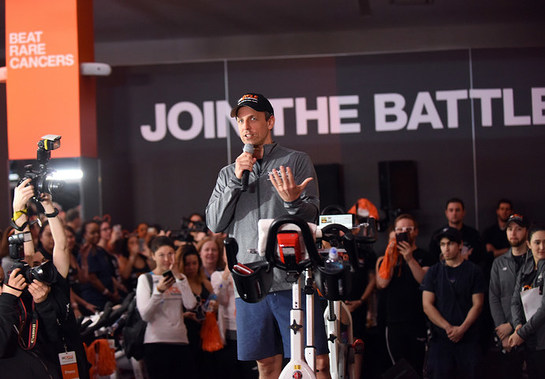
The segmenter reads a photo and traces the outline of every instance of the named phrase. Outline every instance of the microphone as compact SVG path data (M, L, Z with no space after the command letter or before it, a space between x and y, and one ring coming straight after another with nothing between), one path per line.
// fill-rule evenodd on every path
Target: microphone
M241 182L242 180L242 192L246 192L248 188L249 177L250 171L248 170L244 170L243 172ZM243 148L243 152L246 152L252 154L254 153L254 148L253 144L245 144Z

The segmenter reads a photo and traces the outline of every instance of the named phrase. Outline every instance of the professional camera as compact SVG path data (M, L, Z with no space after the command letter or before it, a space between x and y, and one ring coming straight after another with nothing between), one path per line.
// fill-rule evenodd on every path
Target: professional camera
M60 142L61 136L55 135L46 135L38 142L37 157L37 167L35 168L33 164L26 165L24 176L19 183L28 178L32 179L30 183L34 188L34 195L32 199L35 201L39 201L40 195L44 193L50 194L52 195L64 186L64 182L62 181L52 179L51 175L55 171L48 167L48 163L51 157L51 151L60 147Z
M182 220L180 229L176 230L172 230L170 236L172 239L184 242L194 242L194 237L190 234L193 232L205 232L208 230L206 224L203 222L198 221L196 222L191 222L189 219L185 218ZM189 224L193 224L190 226Z
M52 261L47 261L36 267L30 267L24 260L23 246L24 242L32 241L32 237L30 232L25 232L12 235L8 237L9 250L9 254L11 258L18 261L13 265L12 270L20 267L20 271L27 283L31 283L35 279L49 285L56 282L57 276L57 272Z

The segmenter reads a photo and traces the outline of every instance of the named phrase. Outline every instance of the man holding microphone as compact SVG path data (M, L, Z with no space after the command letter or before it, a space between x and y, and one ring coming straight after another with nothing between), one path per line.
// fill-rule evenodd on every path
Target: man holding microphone
M259 256L248 251L258 247L258 220L263 219L273 219L283 215L295 215L309 222L316 222L319 212L318 184L313 164L307 154L283 147L273 141L272 130L275 122L273 106L262 94L248 93L241 97L231 112L231 117L236 117L240 138L246 147L233 163L223 168L219 173L216 184L206 209L207 226L214 232L225 232L236 239L239 249L237 260L243 264L260 260ZM282 354L289 356L289 312L291 308L291 284L285 280L285 273L275 268L273 285L268 295L259 303L247 303L238 297L236 301L237 335L238 356L240 360L257 360L260 378L278 378L282 369ZM327 341L322 317L317 317L315 324L315 342L317 354L317 378L329 378Z

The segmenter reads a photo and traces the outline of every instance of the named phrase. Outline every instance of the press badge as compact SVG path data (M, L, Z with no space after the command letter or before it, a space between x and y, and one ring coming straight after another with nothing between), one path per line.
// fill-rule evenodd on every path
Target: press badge
M77 364L76 353L73 351L69 351L67 352L58 354L61 367L62 375L63 379L79 379L79 374Z

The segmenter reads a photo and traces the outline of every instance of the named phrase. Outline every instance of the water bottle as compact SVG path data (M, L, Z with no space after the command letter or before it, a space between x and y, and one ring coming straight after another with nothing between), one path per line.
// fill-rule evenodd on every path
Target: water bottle
M336 274L329 280L333 280L337 279L336 287L336 291L340 297L344 296L344 291L343 280L342 276L337 276L343 269L342 257L339 255L338 251L335 247L331 247L329 251L328 258L324 261L325 267L325 271L331 274ZM334 282L330 284L333 285ZM330 290L334 291L333 289Z
M337 250L335 247L331 247L328 254L328 257L325 261L325 267L326 271L332 272L336 272L343 269L343 265L342 260L339 255Z

